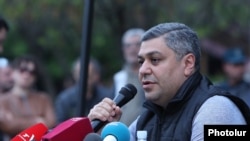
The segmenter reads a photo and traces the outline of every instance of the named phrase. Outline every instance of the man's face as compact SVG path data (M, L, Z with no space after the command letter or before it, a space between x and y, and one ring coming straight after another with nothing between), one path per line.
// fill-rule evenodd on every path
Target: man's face
M88 89L90 89L95 85L98 83L99 83L99 77L100 77L98 73L95 69L92 63L89 63L88 72Z
M142 42L140 50L138 54L138 61L140 65L139 74L139 78L142 84L145 94L146 99L150 100L155 103L163 107L165 107L168 101L173 98L179 88L182 84L187 78L185 70L187 66L185 60L186 58L184 57L180 60L176 60L176 56L173 50L166 46L164 42L162 37L158 37L147 41Z
M2 91L8 90L9 89L13 86L13 82L12 78L11 74L12 76L12 70L9 66L5 66L7 67L0 68L0 84Z
M140 40L141 39L140 36L131 36L133 37L128 37L123 44L123 51L126 62L130 64L137 64L137 56L140 46L141 43Z
M3 29L0 29L0 52L3 52L3 42L5 41L7 34L7 30L5 28L1 28Z
M245 65L244 63L238 64L225 63L223 67L224 70L226 75L227 75L228 79L232 80L236 82L238 82L242 80L243 78L243 77L245 70Z

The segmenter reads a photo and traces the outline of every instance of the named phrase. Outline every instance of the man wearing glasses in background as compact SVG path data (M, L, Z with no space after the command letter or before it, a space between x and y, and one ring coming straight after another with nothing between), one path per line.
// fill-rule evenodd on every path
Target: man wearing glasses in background
M121 70L115 74L113 78L114 82L115 95L117 95L122 87L128 83L134 84L136 87L138 92L132 100L122 107L123 116L121 117L120 121L126 124L126 125L130 125L136 118L140 113L142 110L142 103L144 102L145 98L144 93L139 81L138 76L139 65L137 59L137 55L139 51L141 43L141 38L145 31L143 29L139 28L131 28L126 31L123 35L122 40L122 51L124 59L124 63ZM131 109L133 109L133 112L131 112ZM138 108L133 108L136 107Z

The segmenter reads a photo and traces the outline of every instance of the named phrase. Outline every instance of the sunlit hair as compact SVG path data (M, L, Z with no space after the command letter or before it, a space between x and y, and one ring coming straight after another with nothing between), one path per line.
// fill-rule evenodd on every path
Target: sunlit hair
M197 34L189 27L184 24L180 23L163 23L155 26L151 28L146 32L142 38L142 42L148 40L162 36L164 39L167 47L168 47L174 51L176 55L176 60L181 60L186 54L190 53L194 54L196 60L195 64L195 68L198 69L200 68L200 56L201 54L199 42Z
M145 32L143 29L139 28L130 28L132 29L128 29L123 35L122 40L123 45L127 39L128 38L135 36L139 36L142 37Z

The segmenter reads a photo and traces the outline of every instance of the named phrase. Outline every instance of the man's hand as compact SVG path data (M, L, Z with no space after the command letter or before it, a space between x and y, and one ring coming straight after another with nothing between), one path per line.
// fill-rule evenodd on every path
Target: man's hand
M120 119L122 113L120 107L116 106L116 105L113 100L112 100L109 98L104 98L101 102L97 104L91 109L89 115L88 113L88 118L91 120L98 119L102 121L106 121L110 122L117 121Z

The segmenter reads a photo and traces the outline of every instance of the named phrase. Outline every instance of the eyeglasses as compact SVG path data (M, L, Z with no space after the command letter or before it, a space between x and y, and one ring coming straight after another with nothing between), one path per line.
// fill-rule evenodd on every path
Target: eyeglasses
M21 67L20 66L19 71L22 73L26 72L32 75L35 75L36 74L36 70L34 69L30 69L26 67Z

